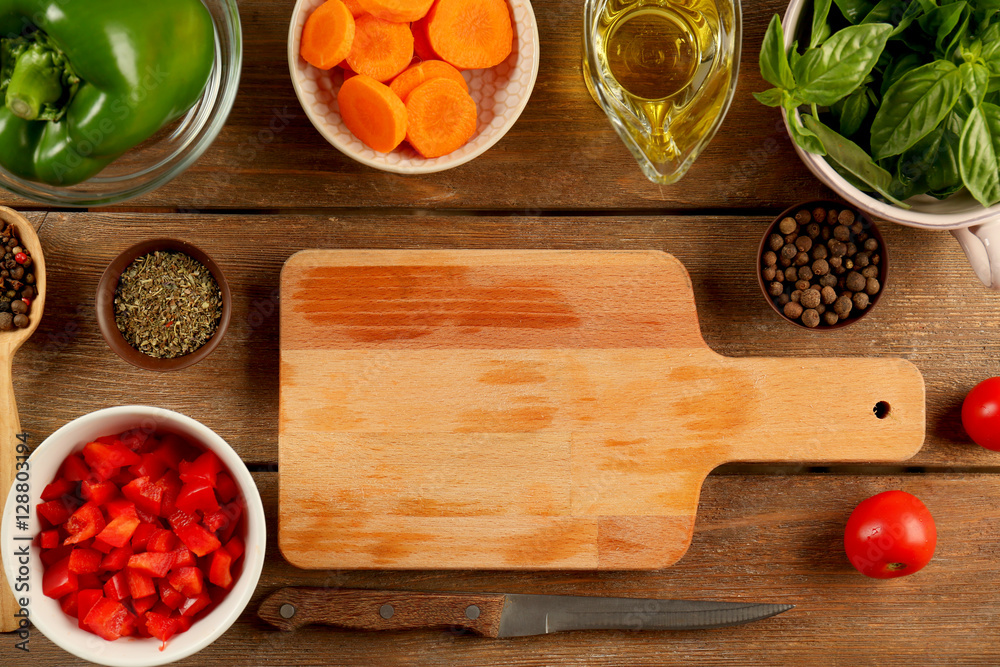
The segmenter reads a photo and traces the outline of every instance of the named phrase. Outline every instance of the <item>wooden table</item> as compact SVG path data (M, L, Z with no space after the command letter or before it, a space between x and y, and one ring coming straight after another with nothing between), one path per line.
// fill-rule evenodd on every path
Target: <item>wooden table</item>
M533 96L515 128L488 153L463 167L430 176L404 177L371 170L343 157L314 131L294 97L284 56L292 1L240 0L246 46L242 86L228 124L210 150L187 172L156 192L116 207L86 212L48 211L9 196L3 203L27 211L40 232L50 272L49 301L39 331L14 360L21 421L36 443L77 415L115 404L142 403L180 410L216 430L237 449L255 474L268 514L268 558L257 593L242 618L219 640L183 665L634 665L699 664L877 665L986 664L1000 660L995 630L1000 609L993 586L1000 584L1000 457L969 442L960 425L959 410L963 395L980 380L1000 373L1000 296L980 286L952 237L886 224L882 228L893 260L893 274L878 308L861 323L832 333L805 332L778 319L762 298L754 276L754 253L767 222L790 203L830 195L797 160L776 111L756 104L750 92L765 89L755 65L765 26L782 0L759 0L744 8L743 66L737 96L720 133L680 184L662 188L648 183L585 90L580 73L581 4L571 0L535 0L543 57ZM929 410L924 450L902 467L728 465L714 472L705 483L692 547L676 567L643 573L300 571L286 563L277 549L277 283L284 259L302 248L374 248L656 248L678 256L692 275L705 340L726 355L897 355L913 361L925 375ZM307 585L693 598L795 603L795 611L739 628L677 633L581 632L507 640L486 640L443 632L365 634L315 627L288 634L270 630L254 614L263 595L283 585ZM102 342L93 314L97 277L115 254L135 241L156 236L182 237L202 247L224 267L234 292L233 321L226 339L207 361L184 371L160 376L122 363ZM853 506L871 494L897 487L921 496L936 517L940 540L934 561L918 575L886 582L865 579L852 569L841 550L843 526ZM0 642L0 664L82 665L35 631L28 656L14 650L12 636ZM851 391L850 378L830 377L787 391L819 391L827 395L830 410L815 419L836 419L838 395Z

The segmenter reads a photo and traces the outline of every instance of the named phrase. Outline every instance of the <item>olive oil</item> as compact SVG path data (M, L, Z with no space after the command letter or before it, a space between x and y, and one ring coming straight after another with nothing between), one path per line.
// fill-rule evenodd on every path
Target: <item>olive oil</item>
M584 76L593 98L600 104L650 180L665 184L679 180L719 128L735 89L740 43L738 0L586 0Z

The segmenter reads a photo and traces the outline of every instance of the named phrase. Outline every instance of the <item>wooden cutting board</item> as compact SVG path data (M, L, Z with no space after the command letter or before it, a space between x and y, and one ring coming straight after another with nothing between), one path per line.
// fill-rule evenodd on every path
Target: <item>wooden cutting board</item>
M654 569L670 565L681 557L690 543L702 481L715 466L732 461L831 462L904 460L919 451L925 431L924 383L920 372L908 361L892 358L724 358L708 348L700 333L690 279L678 259L658 251L311 250L290 257L281 274L279 546L287 560L301 568ZM816 353L836 347L836 334L816 333Z

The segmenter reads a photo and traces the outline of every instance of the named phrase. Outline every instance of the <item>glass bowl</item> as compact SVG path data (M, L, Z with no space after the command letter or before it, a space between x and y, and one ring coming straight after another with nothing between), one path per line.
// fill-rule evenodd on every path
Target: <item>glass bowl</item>
M95 176L79 184L63 187L25 180L0 167L0 186L18 195L41 203L58 206L81 207L109 205L147 193L170 181L196 161L212 143L225 123L234 103L239 83L242 60L242 41L241 24L236 0L201 0L212 16L216 33L215 58L212 70L202 95L185 115L163 128L148 140L128 151Z

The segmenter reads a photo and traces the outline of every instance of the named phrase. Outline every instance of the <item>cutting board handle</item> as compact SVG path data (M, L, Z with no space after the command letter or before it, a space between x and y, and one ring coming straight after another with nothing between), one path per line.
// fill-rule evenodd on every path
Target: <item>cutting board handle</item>
M745 428L756 430L756 437L740 439L740 446L728 451L728 462L898 462L914 456L923 444L926 426L924 381L920 371L910 362L897 358L727 358L724 363L736 380L730 405L719 406L721 411L737 411L746 418Z

